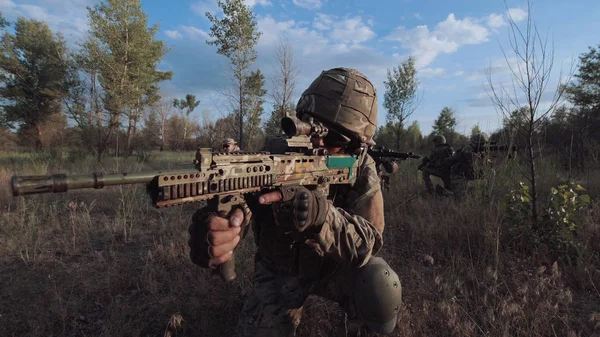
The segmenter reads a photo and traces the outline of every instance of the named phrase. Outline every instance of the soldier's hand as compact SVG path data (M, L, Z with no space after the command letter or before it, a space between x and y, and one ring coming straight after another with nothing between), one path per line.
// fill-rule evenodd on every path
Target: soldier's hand
M302 186L289 186L281 189L281 190L264 194L259 199L260 204L269 204L274 203L273 207L274 217L277 225L287 230L296 230L301 232L314 225L320 226L324 223L327 212L328 205L325 197L319 191L310 191Z
M193 263L206 268L212 268L230 259L233 254L233 250L237 247L241 239L242 228L249 220L249 210L245 212L240 208L236 208L231 213L229 218L220 217L214 213L207 212L203 209L197 211L192 218L192 223L189 228L189 236L188 244L190 248L190 257Z

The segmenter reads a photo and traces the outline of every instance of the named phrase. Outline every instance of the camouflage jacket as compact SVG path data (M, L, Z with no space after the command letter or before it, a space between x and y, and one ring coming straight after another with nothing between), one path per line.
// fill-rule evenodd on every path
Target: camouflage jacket
M443 163L443 166L450 168L451 175L455 176L463 176L468 179L471 180L475 178L474 168L474 164L477 154L473 148L469 145L465 145L454 154L450 157L445 159Z
M443 168L444 160L452 156L454 152L453 147L448 144L441 144L436 146L435 147L431 154L428 158L428 162L427 167L436 168Z
M266 260L281 272L290 273L305 279L319 279L341 267L359 267L363 265L380 250L383 244L382 234L384 227L383 200L374 160L365 152L359 156L359 164L356 183L352 186L331 186L327 202L331 204L323 226L310 228L303 241L285 233L275 225L271 206L248 203L253 215L252 227L258 249L256 260Z

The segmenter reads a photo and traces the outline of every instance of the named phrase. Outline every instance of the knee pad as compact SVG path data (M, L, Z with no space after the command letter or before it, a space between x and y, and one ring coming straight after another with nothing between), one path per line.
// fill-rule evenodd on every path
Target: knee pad
M357 269L351 273L350 286L350 300L358 319L362 320L373 332L389 334L395 329L402 298L401 283L398 276L392 268L381 257L371 257L368 263L362 267Z

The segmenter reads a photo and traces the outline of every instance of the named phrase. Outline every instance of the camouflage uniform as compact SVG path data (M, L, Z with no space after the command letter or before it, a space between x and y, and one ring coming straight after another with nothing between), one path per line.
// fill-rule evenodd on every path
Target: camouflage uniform
M337 302L347 310L348 289L344 289L344 285L356 268L361 267L380 250L383 244L381 233L384 227L383 210L383 201L373 159L365 153L362 156L356 183L353 187L343 186L333 186L329 196L330 210L320 231L312 233L306 241L298 242L281 231L274 223L270 206L249 205L253 212L254 221L253 228L258 247L255 271L253 277L253 289L243 308L240 318L239 336L293 336L301 317L303 305L310 294L316 294ZM352 322L352 312L348 317Z
M465 196L468 188L468 181L476 179L476 175L474 165L479 152L481 152L486 139L482 134L471 136L471 143L462 147L452 156L444 160L444 166L450 167L451 179L450 187L446 189L454 194L454 196L460 199Z
M241 151L241 150L233 138L227 138L223 140L222 144L222 148L225 152L229 153L233 152L237 152Z
M451 183L449 167L444 165L444 160L452 156L454 152L453 148L448 144L445 143L445 138L442 142L437 143L430 156L426 158L424 167L421 168L423 180L429 193L433 193L434 191L433 185L430 176L432 175L441 178L445 188L449 188Z
M277 225L274 211L278 204L262 205L252 198L247 198L248 207L252 213L252 227L257 247L252 290L241 312L238 328L238 336L294 336L301 317L304 302L311 293L336 301L345 310L347 331L355 333L365 324L376 332L390 333L395 327L401 296L401 285L397 274L380 258L374 256L383 246L382 234L384 229L383 199L375 162L367 153L367 144L373 136L377 119L377 102L375 89L366 77L354 69L336 68L322 73L303 94L296 108L298 119L317 118L328 126L329 132L323 139L325 144L339 144L348 154L362 147L358 160L357 178L353 186L343 185L332 186L326 200L317 208L326 210L322 224L312 226L301 232L286 230L288 220L280 218ZM206 252L202 237L194 239L194 231L204 217L198 216L190 228L190 256L195 263L200 264L198 255Z
M399 170L399 166L397 161L392 159L381 159L381 161L378 165L376 162L377 173L381 183L382 188L387 190L390 186L390 182L391 174L395 173Z

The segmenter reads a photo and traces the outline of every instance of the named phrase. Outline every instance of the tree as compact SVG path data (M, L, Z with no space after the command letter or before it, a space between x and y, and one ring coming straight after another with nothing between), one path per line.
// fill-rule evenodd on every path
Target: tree
M0 89L0 96L3 100L2 110L4 115L4 124L15 122L19 125L20 130L32 138L36 149L40 150L43 146L42 140L44 136L43 124L51 119L62 113L61 104L63 97L68 96L67 80L69 64L68 49L65 41L60 34L54 35L46 23L40 21L19 18L14 26L14 35L9 32L5 31L0 42L0 81L3 85ZM2 18L0 23L4 28L7 22Z
M261 117L264 112L263 104L265 103L264 97L267 92L264 88L265 80L264 76L259 69L257 71L253 71L245 80L245 92L244 97L246 112L243 114L246 115L247 122L244 128L248 133L250 135L256 135L259 129ZM247 149L251 147L251 140L248 136L244 143L240 143L241 149ZM252 144L255 146L258 144Z
M510 45L517 64L514 66L503 47L502 51L512 77L512 88L507 88L502 84L495 85L492 79L491 66L487 71L488 84L491 99L505 119L510 121L516 133L525 139L528 170L520 172L527 181L530 195L530 213L534 232L538 230L538 199L536 167L536 161L542 150L535 138L546 117L559 105L562 100L564 89L561 77L549 103L542 105L542 99L546 93L546 88L549 83L554 61L554 51L552 47L548 48L548 40L540 35L532 20L531 13L531 5L528 1L527 21L525 30L520 29L513 19L509 16L509 31Z
M157 83L171 79L173 73L157 71L157 65L168 50L163 42L156 39L158 25L149 26L146 13L142 10L140 0L105 0L92 8L88 7L88 13L90 21L90 36L82 45L80 57L85 70L92 76L92 81L98 81L102 88L101 101L106 116L100 131L101 136L96 145L99 162L112 138L118 131L121 118L124 114L128 118L127 147L131 151L130 144L135 135L138 120L144 108L159 100Z
M575 148L571 147L571 151L575 152L578 157L576 161L578 167L583 169L584 162L583 157L590 157L598 161L600 145L600 44L598 48L590 47L588 52L581 55L579 59L578 73L573 76L577 79L566 87L566 93L567 99L575 106L574 113L569 120L574 130L573 134L572 132Z
M454 140L454 129L457 123L454 110L448 107L444 107L441 111L438 117L434 122L433 129L437 134L444 135L452 145Z
M473 126L471 130L471 135L482 134L482 132L480 128L479 124L477 124Z
M407 128L406 133L406 139L405 143L407 148L413 150L413 151L419 149L421 145L423 138L423 137L418 121L413 121L413 123Z
M597 114L600 113L600 50L600 43L597 49L593 47L589 47L589 52L582 54L579 58L580 61L578 69L578 73L574 75L577 80L566 87L566 93L570 102L579 107L586 110L593 111Z
M169 100L163 98L154 104L154 109L156 110L159 117L159 125L160 147L160 151L164 150L166 142L166 134L167 120L170 118L172 105Z
M265 125L265 134L271 136L281 134L281 119L294 113L295 103L291 100L295 89L295 81L300 69L294 57L293 46L285 36L280 40L277 52L277 68L274 75L271 79L273 89L271 93L273 101L273 110L269 119Z
M8 128L12 126L10 122L8 120L5 109L1 106L0 107L0 131L3 129ZM3 35L5 31L5 30L10 24L4 17L0 11L0 29L2 32Z
M385 88L384 101L383 105L387 110L386 119L389 125L394 131L396 149L400 150L402 132L404 128L405 121L409 118L418 106L419 101L417 95L417 91L419 84L416 74L415 61L413 57L408 57L410 58L396 68L392 68L393 71L387 70L387 81L384 81Z
M187 94L184 99L173 99L173 106L180 109L182 113L183 118L183 142L185 143L187 140L189 135L188 131L190 126L189 123L190 114L199 106L200 102L199 99L197 102L195 95Z
M251 111L246 107L245 97L247 93L245 86L248 82L247 79L250 75L250 66L255 62L257 54L254 48L261 35L257 28L257 23L250 7L245 5L244 0L218 0L218 5L223 11L223 18L219 19L207 11L206 16L212 24L209 35L213 40L207 40L206 44L218 46L217 53L225 56L229 59L231 67L230 71L235 88L228 96L233 111L236 115L234 128L237 132L238 143L242 145L246 143L244 132L244 125L253 117L247 114Z

